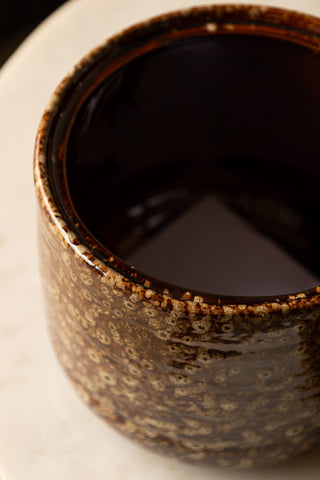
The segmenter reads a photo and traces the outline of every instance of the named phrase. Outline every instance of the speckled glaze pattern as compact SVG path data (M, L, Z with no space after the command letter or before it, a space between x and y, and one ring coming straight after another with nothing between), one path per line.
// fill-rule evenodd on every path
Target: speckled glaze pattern
M242 468L285 461L309 448L319 441L320 421L320 288L288 296L257 298L221 297L174 289L131 269L87 235L82 236L65 221L56 203L49 178L46 146L51 117L57 111L61 97L70 84L74 71L60 86L52 98L39 129L35 157L35 183L40 206L39 231L42 275L47 303L51 338L59 360L79 394L92 410L123 434L152 450L188 462ZM220 28L218 20L224 15L257 18L294 18L306 27L320 24L316 19L262 7L217 6L205 8L207 33L214 35L219 28L231 30L245 28L225 22ZM95 58L94 52L78 66L76 71ZM202 9L194 9L180 14L190 18Z

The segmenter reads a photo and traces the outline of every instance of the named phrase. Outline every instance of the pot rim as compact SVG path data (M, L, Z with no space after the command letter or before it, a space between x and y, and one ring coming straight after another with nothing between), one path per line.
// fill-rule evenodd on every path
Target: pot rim
M81 79L109 52L116 48L120 49L134 39L140 37L146 38L155 33L164 39L164 32L168 27L177 34L175 29L177 21L182 19L186 26L188 21L200 21L197 33L201 30L206 35L241 33L241 27L246 27L245 33L280 37L306 46L318 52L320 48L320 21L317 17L287 9L247 4L220 4L214 5L188 8L160 15L134 25L113 36L92 50L81 60L74 67L58 86L48 102L38 129L34 153L34 182L40 208L47 216L50 226L66 245L70 247L81 260L96 271L102 281L138 297L159 308L169 308L181 313L191 312L209 315L223 314L231 317L243 313L264 316L272 311L286 313L293 310L304 309L320 303L320 285L304 291L287 294L262 296L248 296L222 295L190 289L186 289L158 279L129 265L111 252L94 237L77 216L71 200L67 207L69 211L69 221L63 214L56 200L50 175L48 148L55 122L61 115L63 104L75 88L81 87ZM70 218L74 219L71 228ZM232 24L237 18L239 23ZM192 31L191 24L188 31Z

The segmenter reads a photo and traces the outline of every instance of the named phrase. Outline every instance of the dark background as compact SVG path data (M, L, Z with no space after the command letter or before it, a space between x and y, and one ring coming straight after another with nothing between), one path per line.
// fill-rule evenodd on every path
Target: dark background
M57 8L67 0L0 0L0 67L5 61L14 51L25 38L30 33L35 29L38 24Z

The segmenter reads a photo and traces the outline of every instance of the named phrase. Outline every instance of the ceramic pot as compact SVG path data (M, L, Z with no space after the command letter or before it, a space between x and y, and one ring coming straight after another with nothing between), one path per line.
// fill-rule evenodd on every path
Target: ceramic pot
M170 284L126 264L127 255L206 192L212 192L317 274L320 270L318 206L319 202L320 21L316 18L279 9L254 6L217 5L171 13L134 26L112 38L86 56L58 86L41 121L35 149L35 182L39 205L39 240L42 276L47 305L50 333L57 356L76 390L90 408L120 432L152 450L187 462L235 467L248 467L287 460L313 446L319 440L320 414L320 300L320 288L266 297L221 296L218 292L201 292ZM265 209L258 208L260 198L265 198Z

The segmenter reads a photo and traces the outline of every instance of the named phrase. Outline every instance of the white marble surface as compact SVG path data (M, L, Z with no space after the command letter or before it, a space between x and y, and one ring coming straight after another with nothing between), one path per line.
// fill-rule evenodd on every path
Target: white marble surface
M52 353L46 330L37 260L35 206L32 178L32 160L34 139L38 123L46 102L56 85L76 61L95 45L120 29L146 17L182 6L205 3L197 0L72 0L61 8L34 32L11 58L0 73L0 254L0 480L141 480L146 479L165 480L257 480L320 480L320 449L314 450L287 465L271 469L242 473L190 467L157 456L143 450L120 436L95 417L80 401L65 378ZM263 2L268 5L285 6L320 15L320 0L275 0Z

